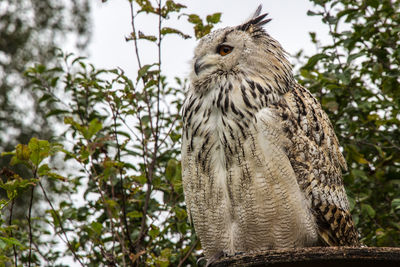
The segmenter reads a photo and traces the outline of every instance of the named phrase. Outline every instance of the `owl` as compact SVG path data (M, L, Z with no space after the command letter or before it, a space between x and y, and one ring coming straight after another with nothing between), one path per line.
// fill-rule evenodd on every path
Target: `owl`
M214 260L222 256L271 249L319 246L359 246L358 236L349 209L349 204L343 184L342 171L347 169L345 159L341 153L338 141L328 117L317 100L310 92L295 81L291 66L281 45L262 28L271 20L266 18L267 14L261 14L261 5L252 17L242 25L215 30L201 39L195 51L190 78L191 82L183 104L182 164L183 186L188 215L200 240L206 259Z

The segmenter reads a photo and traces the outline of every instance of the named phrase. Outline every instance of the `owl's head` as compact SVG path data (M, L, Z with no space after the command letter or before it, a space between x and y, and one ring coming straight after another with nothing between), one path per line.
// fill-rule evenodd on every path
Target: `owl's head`
M291 66L286 57L286 53L278 42L274 39L262 27L272 19L266 19L267 14L260 14L262 7L260 4L253 16L243 24L233 27L228 27L216 30L203 37L196 48L193 63L193 68L190 77L193 84L203 84L207 82L216 81L220 77L243 75L246 77L253 76L265 76L273 81L277 80L286 84L293 79Z

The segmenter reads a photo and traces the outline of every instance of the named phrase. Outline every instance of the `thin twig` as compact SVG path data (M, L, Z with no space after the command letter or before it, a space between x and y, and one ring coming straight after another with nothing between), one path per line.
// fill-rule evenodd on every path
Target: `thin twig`
M101 187L100 182L98 183L95 178L92 178L93 181L97 188L103 203L105 207L105 209L110 220L110 225L111 233L113 238L116 236L121 246L122 254L123 252L122 262L122 266L126 266L125 257L130 254L126 251L126 249L124 243L125 236L123 231L121 232L122 236L122 239L119 234L115 229L112 213L110 208L106 201L103 191ZM94 165L94 161L92 156L89 156L90 168L91 172L88 170L84 164L82 164L83 169L88 175L89 179L94 176L94 177L98 177L99 175ZM88 144L91 140L87 140Z
M29 236L29 257L28 266L30 267L31 265L31 261L32 243L32 231L31 218L31 214L33 202L33 195L35 186L32 186L30 199L29 206L28 218ZM35 172L36 174L36 171Z
M177 115L172 122L171 125L171 126L168 131L165 135L163 139L161 140L160 145L160 146L164 143L166 143L166 140L169 136L172 131L174 126L175 126L175 124L178 119Z
M121 245L121 249L123 254L122 261L122 266L126 266L125 258L127 253L127 252L124 245L124 232L122 231L121 233L123 237L121 238L117 231L115 230L112 213L107 203L101 187L96 181L94 178L93 181L95 184L97 188L103 203L105 205L105 209L110 220L110 225L111 233L113 237L116 236L118 240ZM83 169L89 177L93 176L98 177L98 174L95 167L93 165L93 160L90 156L90 161L92 164L91 170L93 171L93 174L88 170L84 164L81 164L81 165Z
M130 3L131 21L132 28L134 37L133 39L134 43L136 56L139 68L140 70L142 67L140 57L138 49L138 45L136 36L135 22L135 18L133 6L133 1L129 1Z
M147 183L147 190L145 200L145 204L143 209L143 213L142 217L141 224L140 232L137 239L134 242L136 250L136 253L139 253L140 249L140 244L144 235L145 231L145 225L147 213L148 203L150 198L151 188L150 186L149 188L149 183ZM145 167L144 170L147 181L148 182L150 178L150 174L149 174L147 166L148 166L148 162L147 157L148 151L147 147L145 143L145 138L144 134L143 123L140 117L140 111L138 111L138 117L141 136L142 154L143 162ZM151 187L151 182L150 185Z
M142 121L140 111L140 106L137 112L137 118L139 122L139 125L141 137L140 139L142 147L142 153L143 163L145 167L144 170L147 181L151 180L152 175L149 174L147 167L149 163L147 157L148 153L148 149L147 145L145 141L144 129L144 125ZM148 204L150 198L151 188L151 183L147 183L148 186L147 189L144 208L143 209L143 214L142 216L140 232L137 238L134 242L135 250L136 253L139 253L140 249L140 245L143 237L144 237L145 229ZM149 102L150 102L148 95L146 91L144 91L145 97L145 101L147 104L147 109L149 113L150 126L153 133L151 110ZM135 40L135 46L136 54L139 66L141 68L140 62L136 39ZM133 30L135 30L134 25L134 20L135 16L133 14L133 7L131 2L131 6L132 24ZM145 82L142 77L142 79L141 79L145 86Z
M155 137L154 135L155 142L154 147L155 145L155 151L158 151L158 145L159 129L160 109L160 104L161 84L161 44L162 38L161 31L162 23L161 8L161 4L162 0L158 0L158 13L159 11L158 18L158 44L157 42L158 50L158 70L157 97L157 105L156 120L156 124Z
M193 251L197 245L199 241L198 239L197 239L190 248L182 260L179 262L178 267L181 267Z
M14 203L15 202L14 198L13 198L10 205L9 216L9 226L13 225L12 224L12 219ZM18 265L17 256L16 247L13 243L14 262L14 265L16 266ZM13 237L13 232L11 227L10 234L10 236Z
M45 255L40 251L39 247L34 240L33 242L32 242L36 249L36 250L40 256L44 259L47 264L51 261L45 256L47 255Z
M126 211L126 195L125 190L123 185L123 181L122 168L119 168L120 182L120 189L122 192L122 206L123 218L123 222L128 240L130 251L133 252L133 244L131 239L130 232L127 220ZM121 160L121 149L118 138L117 133L117 124L118 110L115 110L110 106L112 110L113 119L114 123L114 131L117 147L117 159L119 163Z
M341 70L342 69L342 65L336 43L336 39L334 35L334 31L333 31L331 23L328 21L327 20L330 34L332 37L332 38L334 44L336 57L340 65ZM330 16L329 10L328 12L325 5L323 6L325 14L325 15Z
M139 68L140 70L142 67L140 57L136 35L135 20L135 16L133 6L133 1L130 2L131 20L132 30L135 37L134 39L133 37L134 43L136 56ZM154 131L152 114L151 107L151 100L146 90L143 90L143 91L145 98L145 102L147 107L150 125L151 131L154 137ZM146 81L144 76L140 79L143 83L144 88L146 85Z
M117 230L116 232L114 229L113 217L110 209L109 206L106 201L105 197L101 188L99 184L95 181L94 181L97 187L101 198L105 206L108 216L110 219L110 223L112 227L112 233L113 237L115 235L120 243L121 244L121 248L123 255L122 259L123 263L123 266L127 266L126 265L125 259L126 255L129 255L129 252L126 251L124 240L124 234L122 230L121 234L123 235L123 238L121 238Z
M76 253L71 244L69 241L68 237L64 228L62 224L62 221L58 213L55 209L52 203L48 197L46 192L43 186L40 181L38 183L41 189L46 200L50 206L53 212L57 219L61 230L65 238L65 240L61 238L66 244L76 260L80 263L81 266L85 266L84 265ZM59 235L58 232L57 235Z
M154 144L151 162L147 172L147 180L146 182L147 188L141 223L141 229L138 237L136 241L136 247L140 247L140 244L144 237L147 230L146 225L146 221L148 210L149 203L152 190L152 182L157 160L158 148L159 127L160 107L161 79L161 1L162 0L158 1L159 15L159 25L158 52L158 62L159 68L158 75L157 98L156 128L154 129L152 121L153 121L151 114L152 114L150 106L150 99L146 97L146 103L148 107L150 125L152 133L154 140Z
M120 120L122 121L124 125L131 133L136 139L137 140L141 140L138 135L137 135L126 121L126 119L121 117L120 115Z

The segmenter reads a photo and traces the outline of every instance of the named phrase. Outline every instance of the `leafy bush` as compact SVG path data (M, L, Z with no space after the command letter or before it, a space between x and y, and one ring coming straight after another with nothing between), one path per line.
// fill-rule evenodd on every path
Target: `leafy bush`
M320 45L314 32L309 35L318 48L318 53L308 58L307 62L301 68L298 77L302 84L310 89L320 101L334 123L335 130L343 147L349 170L344 177L352 208L352 213L364 243L369 246L400 246L400 96L399 78L400 72L400 13L400 1L380 0L340 0L330 1L312 0L316 7L314 11L309 11L308 15L321 17L323 23L329 27L332 42L326 45Z

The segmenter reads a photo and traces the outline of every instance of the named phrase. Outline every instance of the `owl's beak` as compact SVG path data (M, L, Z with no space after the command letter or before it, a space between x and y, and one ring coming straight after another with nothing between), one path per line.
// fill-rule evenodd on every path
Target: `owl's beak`
M198 76L201 71L211 66L210 64L204 64L206 63L202 62L202 58L200 58L196 60L194 66L194 70L197 76Z
M194 66L194 70L197 76L199 73L201 65L200 60L201 59L197 59L195 62Z

